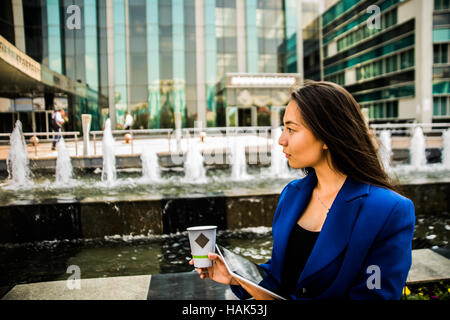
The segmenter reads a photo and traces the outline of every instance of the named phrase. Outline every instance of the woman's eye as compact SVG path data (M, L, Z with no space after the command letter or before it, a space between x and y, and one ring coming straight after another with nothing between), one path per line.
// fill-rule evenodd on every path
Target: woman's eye
M290 128L287 128L288 132L291 133L294 131Z

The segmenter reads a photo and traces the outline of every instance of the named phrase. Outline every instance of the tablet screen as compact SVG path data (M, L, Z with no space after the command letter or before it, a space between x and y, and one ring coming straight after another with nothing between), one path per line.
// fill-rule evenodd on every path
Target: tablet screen
M267 272L263 268L256 264L246 259L219 245L218 246L222 255L232 272L256 284L258 284L267 277Z
M287 299L278 293L275 293L279 290L270 289L276 287L274 284L275 280L265 269L258 265L244 258L221 246L216 244L217 251L222 257L225 261L228 271L235 276L244 280L249 284L252 284L259 289L264 291L273 297L277 299L285 300Z

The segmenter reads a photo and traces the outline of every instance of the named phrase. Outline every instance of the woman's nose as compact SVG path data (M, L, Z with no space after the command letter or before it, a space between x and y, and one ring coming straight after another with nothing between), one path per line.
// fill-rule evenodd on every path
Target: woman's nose
M285 130L283 130L279 138L278 143L283 146L286 146L287 140L285 137Z

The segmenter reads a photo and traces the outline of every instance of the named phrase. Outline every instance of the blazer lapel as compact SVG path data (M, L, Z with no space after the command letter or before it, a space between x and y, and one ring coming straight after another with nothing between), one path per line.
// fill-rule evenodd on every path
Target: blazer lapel
M277 228L276 233L273 233L274 240L273 243L273 260L278 262L276 264L277 267L274 271L275 275L280 281L281 277L281 273L284 267L285 255L288 242L292 229L297 222L309 202L313 190L317 182L316 174L312 172L296 184L294 188L289 188L285 197L285 203L283 203L282 214L280 214L279 220L277 223Z
M358 182L348 177L347 178L331 207L312 252L299 278L299 284L303 282L308 278L315 274L334 260L345 248L349 242L354 223L357 217L361 203L361 197L368 194L370 185Z

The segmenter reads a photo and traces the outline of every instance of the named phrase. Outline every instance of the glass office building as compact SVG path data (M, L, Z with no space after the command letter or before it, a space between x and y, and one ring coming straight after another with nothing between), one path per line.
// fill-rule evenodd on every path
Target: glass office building
M418 0L367 0L363 1L351 0L340 0L330 7L314 23L321 23L320 47L322 79L335 82L342 85L351 92L362 108L367 108L371 123L390 122L436 122L449 120L450 70L448 47L450 42L450 14L449 1L445 0L426 1Z
M229 105L220 85L229 73L270 75L270 80L286 72L293 74L298 73L297 60L287 56L288 38L301 33L301 14L299 2L294 0L7 0L2 2L0 35L11 44L45 68L74 82L79 88L74 93L51 89L27 91L23 90L22 95L32 99L41 97L45 102L45 111L52 109L55 99L62 99L67 107L72 130L81 130L81 114L88 113L93 115L92 129L101 129L106 118L110 118L116 127L122 126L127 110L134 116L134 128L173 128L178 120L183 127L193 127L196 120L206 126L222 126L226 124L226 109ZM0 107L0 112L14 114L20 95L11 93L0 86L0 97L12 99L9 107ZM238 109L245 106L233 105Z
M450 118L450 0L434 0L433 21L433 35L432 33L433 48L433 121L438 122L449 122Z
M337 1L321 0L6 0L0 2L0 35L4 40L0 46L0 131L9 133L15 118L25 119L25 127L34 130L45 130L44 121L55 103L67 108L71 130L81 130L81 113L93 115L92 130L101 129L106 118L110 118L116 127L122 126L127 110L134 116L134 128L173 128L177 125L185 127L201 126L252 125L267 125L270 109L288 103L281 91L289 91L289 76L299 82L303 79L326 80L341 84L351 92L362 107L367 109L371 122L432 122L450 120L450 15L449 0L341 0ZM30 59L40 65L40 75L35 85L23 86L18 82L7 86L9 67L1 60L2 56L15 49Z

